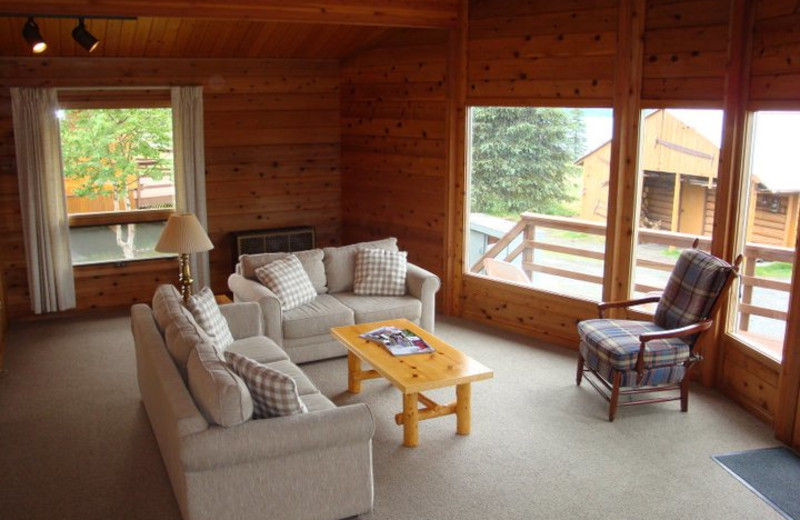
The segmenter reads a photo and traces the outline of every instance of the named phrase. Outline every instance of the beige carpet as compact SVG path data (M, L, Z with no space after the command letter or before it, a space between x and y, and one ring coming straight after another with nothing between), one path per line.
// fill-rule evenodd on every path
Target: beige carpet
M414 450L402 447L402 429L392 421L402 402L399 393L383 380L364 381L361 395L346 394L346 362L343 358L303 366L323 392L339 404L363 401L371 406L377 422L374 442L375 510L363 520L438 519L663 518L776 519L781 517L709 458L714 454L777 445L769 428L716 393L693 387L689 413L679 413L677 403L622 409L614 423L607 422L605 402L585 383L581 388L574 385L575 357L571 352L456 319L439 318L437 334L495 370L495 379L473 384L473 434L456 436L454 416L427 421L420 424L420 446ZM179 519L179 514L138 394L128 316L101 315L93 318L12 324L6 358L7 375L0 380L0 519ZM436 391L430 396L451 401L452 391Z

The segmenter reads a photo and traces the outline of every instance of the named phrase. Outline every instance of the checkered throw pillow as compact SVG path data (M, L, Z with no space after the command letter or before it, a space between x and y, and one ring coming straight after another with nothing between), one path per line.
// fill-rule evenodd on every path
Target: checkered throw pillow
M270 289L279 298L283 311L298 307L313 300L318 295L309 277L298 258L293 254L283 259L277 260L256 269L255 274L259 281Z
M223 351L235 341L231 333L227 322L221 313L212 291L208 287L204 287L200 292L189 297L186 306L192 314L196 322L207 334L217 349Z
M354 293L358 295L375 295L400 296L406 294L407 251L391 251L379 249L362 249L357 252L354 279Z
M226 360L231 367L244 381L250 391L253 403L253 419L281 416L294 415L308 412L307 408L299 396L296 383L291 377L279 371L266 366L246 357L227 350L224 354Z

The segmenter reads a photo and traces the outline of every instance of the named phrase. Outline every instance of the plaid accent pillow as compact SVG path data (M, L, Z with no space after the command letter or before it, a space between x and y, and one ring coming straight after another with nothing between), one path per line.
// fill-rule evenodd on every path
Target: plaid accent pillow
M695 249L687 249L682 252L676 263L657 307L654 318L656 324L666 329L676 328L691 324L707 318L723 286L733 270L730 264L705 252ZM694 337L688 342L693 343Z
M380 249L361 249L357 254L355 267L353 292L358 295L372 295L403 296L406 292L407 251L392 251Z
M296 383L290 376L243 356L227 350L224 354L226 360L231 367L244 381L250 391L253 403L253 418L256 419L280 416L297 415L308 411L306 406L299 397Z
M213 293L208 287L204 287L199 293L191 295L186 303L186 307L188 308L198 325L204 330L211 340L214 345L222 352L235 341L231 333L227 322L221 313L214 297Z
M298 307L313 300L317 296L317 292L298 258L294 254L275 261L254 270L259 281L270 289L280 299L283 311Z

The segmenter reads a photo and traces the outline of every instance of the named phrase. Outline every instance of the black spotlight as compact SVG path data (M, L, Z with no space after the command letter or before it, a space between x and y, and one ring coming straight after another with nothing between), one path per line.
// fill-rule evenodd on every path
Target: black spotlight
M46 50L47 45L40 33L38 26L32 17L29 17L23 28L22 34L27 43L31 46L32 51L35 53L40 53Z
M89 52L91 52L99 45L99 40L86 29L83 18L79 18L78 25L73 29L72 33L73 39Z

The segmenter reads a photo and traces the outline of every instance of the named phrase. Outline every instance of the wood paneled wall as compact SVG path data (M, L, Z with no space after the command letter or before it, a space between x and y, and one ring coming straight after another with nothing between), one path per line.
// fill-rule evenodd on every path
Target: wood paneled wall
M396 235L402 249L409 251L409 260L443 277L444 243L446 220L447 147L446 140L448 84L447 77L447 31L408 31L342 64L342 227L344 243Z
M571 1L557 2L536 1L510 4L499 0L470 1L467 53L467 80L466 100L468 105L488 105L557 106L566 105L612 107L618 18L618 0ZM592 303L492 282L476 276L464 276L460 296L462 316L526 334L531 334L571 348L577 348L576 321L596 312Z
M226 279L233 267L232 231L306 225L315 226L318 245L338 244L340 236L340 132L339 63L335 61L99 59L0 59L0 230L0 245L8 292L8 314L13 319L31 314L21 227L8 86L103 86L120 87L186 85L204 85L205 129L209 235L216 247L210 254L212 288L217 292L227 291ZM135 262L122 266L83 267L75 269L78 308L121 306L150 299L156 284L177 280L177 262L170 260Z
M680 106L722 106L728 48L728 36L731 0L648 0L646 9L642 91L643 103L659 106L665 103L676 103Z
M559 100L583 100L583 104L609 106L613 95L613 77L616 46L618 0L571 1L551 2L546 1L506 2L499 0L470 1L468 35L467 102L477 104L527 104L536 99L552 104Z
M641 107L739 107L739 113L730 114L725 129L737 138L725 140L722 188L729 190L724 199L737 205L737 176L741 175L740 152L730 150L742 139L741 118L746 108L800 108L800 60L796 59L800 43L800 17L796 0L761 0L753 4L739 0L568 0L560 3L537 0L510 4L499 0L470 0L469 5L466 81L466 105L610 106L615 103L615 118L633 106L632 116L615 129L615 140L620 140L634 130L636 114ZM466 317L547 339L574 349L577 345L575 322L595 315L592 304L539 291L516 288L467 274L457 288L461 312ZM720 386L728 395L766 421L772 421L779 413L779 365L722 332L702 370L704 383ZM614 214L631 203L628 186L637 185L628 155L619 158L613 174L620 190L611 195L610 217L621 230L610 234L606 248L617 256L608 259L616 266L626 259L616 252L629 249L630 234L621 223L627 216ZM735 221L728 219L714 224L716 251L728 251L735 231ZM623 6L637 16L644 14L642 37L635 30L623 32L620 24L639 24L619 15ZM606 273L615 290L630 281L612 271ZM750 28L744 14L755 4L755 26ZM800 360L784 379L800 380ZM629 54L630 41L641 50ZM794 346L788 359L799 359ZM629 70L617 75L621 63Z

